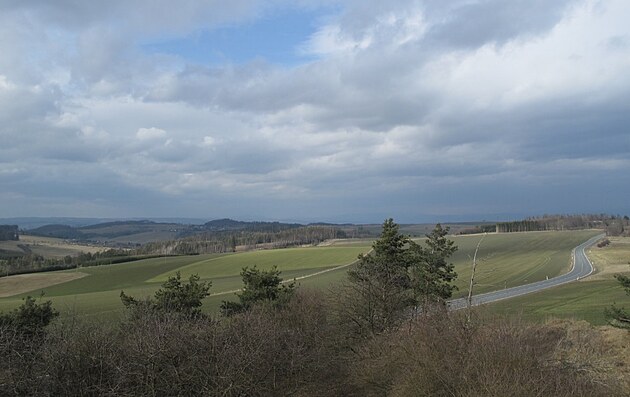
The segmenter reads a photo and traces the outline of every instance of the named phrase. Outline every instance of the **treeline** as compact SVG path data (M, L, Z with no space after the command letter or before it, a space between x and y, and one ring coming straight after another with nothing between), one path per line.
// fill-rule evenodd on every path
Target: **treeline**
M463 235L470 234L489 233L493 233L497 231L497 225L495 224L490 224L486 225L478 225L473 227L460 230L457 234Z
M233 252L240 250L268 249L307 245L315 245L325 240L346 237L346 233L338 228L330 226L316 226L284 227L278 226L279 231L271 232L240 230L226 230L197 234L183 239L159 242L148 243L142 246L130 249L110 249L94 253L81 253L75 256L66 256L62 258L47 258L41 255L29 252L7 255L0 259L0 276L69 269L84 267L105 265L128 262L151 258L169 256ZM262 226L266 230L271 229L273 224L269 223Z
M19 239L19 235L18 226L16 225L0 225L0 241L18 241Z
M523 220L507 222L500 222L496 224L496 231L501 233L535 231L544 231L551 230L555 231L568 230L590 229L595 228L604 229L612 221L616 219L625 219L620 217L606 214L582 214L580 215L544 215L540 217L531 217Z
M302 224L292 223L271 222L255 221L248 222L244 221L239 221L226 218L224 219L219 219L210 221L201 226L202 230L213 231L242 230L264 232L277 232L283 230L302 227Z
M116 249L110 249L93 253L83 253L73 256L66 256L63 258L47 258L38 254L31 253L0 259L0 277L19 274L35 273L49 271L73 269L79 267L88 267L130 262L139 260L166 256L155 254L136 254L128 250Z
M182 255L231 252L239 250L250 250L262 248L268 249L273 248L284 248L305 245L315 245L328 239L343 238L347 236L344 231L332 226L301 226L299 227L282 229L278 231L255 231L243 230L233 231L229 230L198 234L178 240L148 243L134 250L139 254Z
M604 221L606 233L609 236L630 236L630 219L627 215L622 217L618 216L605 221Z

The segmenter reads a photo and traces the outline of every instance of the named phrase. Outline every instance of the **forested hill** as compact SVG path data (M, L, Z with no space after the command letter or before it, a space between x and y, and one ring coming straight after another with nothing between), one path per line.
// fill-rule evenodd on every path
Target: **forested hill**
M58 224L52 224L43 226L33 229L27 231L28 234L38 236L48 237L52 237L71 240L78 240L87 239L87 236L80 232L78 228L66 225Z
M46 237L52 237L70 240L96 242L116 246L136 246L158 242L170 242L183 239L201 241L212 241L222 246L226 240L229 246L238 245L251 245L281 242L282 245L307 244L324 237L335 238L346 235L335 225L304 225L296 223L269 222L255 221L251 222L228 219L216 219L200 225L189 225L173 223L164 223L145 220L121 221L108 222L79 227L60 224L53 224L27 230L27 234Z
M231 252L236 251L257 249L282 248L305 245L314 245L329 239L343 238L348 237L346 233L338 227L332 226L306 226L302 225L294 226L266 224L246 227L236 230L212 230L196 233L186 238L168 241L158 241L146 244L136 250L139 254L180 255Z
M106 222L85 226L74 226L66 224L51 224L24 231L27 234L71 240L100 243L113 246L135 247L149 243L171 241L184 239L202 241L221 241L218 245L225 246L225 241L230 240L228 246L241 245L249 246L258 244L277 243L281 245L294 244L308 244L320 239L313 235L337 237L341 236L370 238L377 237L381 224L354 225L348 224L314 223L308 224L259 221L244 221L225 218L208 221L202 224L184 224L172 222L158 222L146 220L131 220ZM579 215L546 215L507 222L466 222L449 224L451 233L458 234L493 232L513 232L555 230L569 230L593 228L602 229L613 235L626 234L630 232L629 216L615 216L603 214L581 214ZM409 224L401 226L401 231L412 236L424 236L434 224Z
M179 233L186 231L190 226L173 223L161 223L142 220L140 221L120 221L108 222L85 226L78 227L60 224L43 226L33 229L27 230L26 233L31 235L58 238L69 240L101 242L102 243L108 243L112 245L141 244L151 241L177 238Z
M226 218L224 219L213 220L206 223L199 228L200 229L208 231L219 231L240 230L244 230L264 232L272 232L302 227L305 225L295 223L265 222L256 221L252 222L239 221Z

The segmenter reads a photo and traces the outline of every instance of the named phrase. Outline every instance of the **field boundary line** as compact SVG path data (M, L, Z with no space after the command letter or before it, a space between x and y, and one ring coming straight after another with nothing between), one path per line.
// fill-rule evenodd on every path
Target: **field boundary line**
M290 279L281 281L281 283L284 284L302 280L330 272L338 270L354 265L360 261L360 259L357 259L349 263L341 265L331 268L322 270L312 273ZM242 291L242 288L232 290L212 293L208 296L217 296L230 294L240 292ZM373 252L373 248L363 255L369 255Z

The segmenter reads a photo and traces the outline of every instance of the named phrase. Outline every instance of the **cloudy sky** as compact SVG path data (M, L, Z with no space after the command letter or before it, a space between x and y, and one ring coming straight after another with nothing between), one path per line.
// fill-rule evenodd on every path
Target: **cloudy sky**
M338 0L211 0L1 1L0 6L0 216L181 217L350 222L379 222L390 216L401 222L500 219L547 213L600 212L630 214L630 3L626 0L428 0L424 1Z

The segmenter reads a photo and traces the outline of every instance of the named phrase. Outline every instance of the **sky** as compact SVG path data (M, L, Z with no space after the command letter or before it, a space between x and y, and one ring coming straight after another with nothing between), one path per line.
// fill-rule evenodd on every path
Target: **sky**
M433 0L419 1L333 0L131 1L35 0L31 1L0 1L0 217L49 216L96 217L176 217L376 223L390 216L402 223L477 220L505 220L548 213L630 213L630 3L625 0Z

